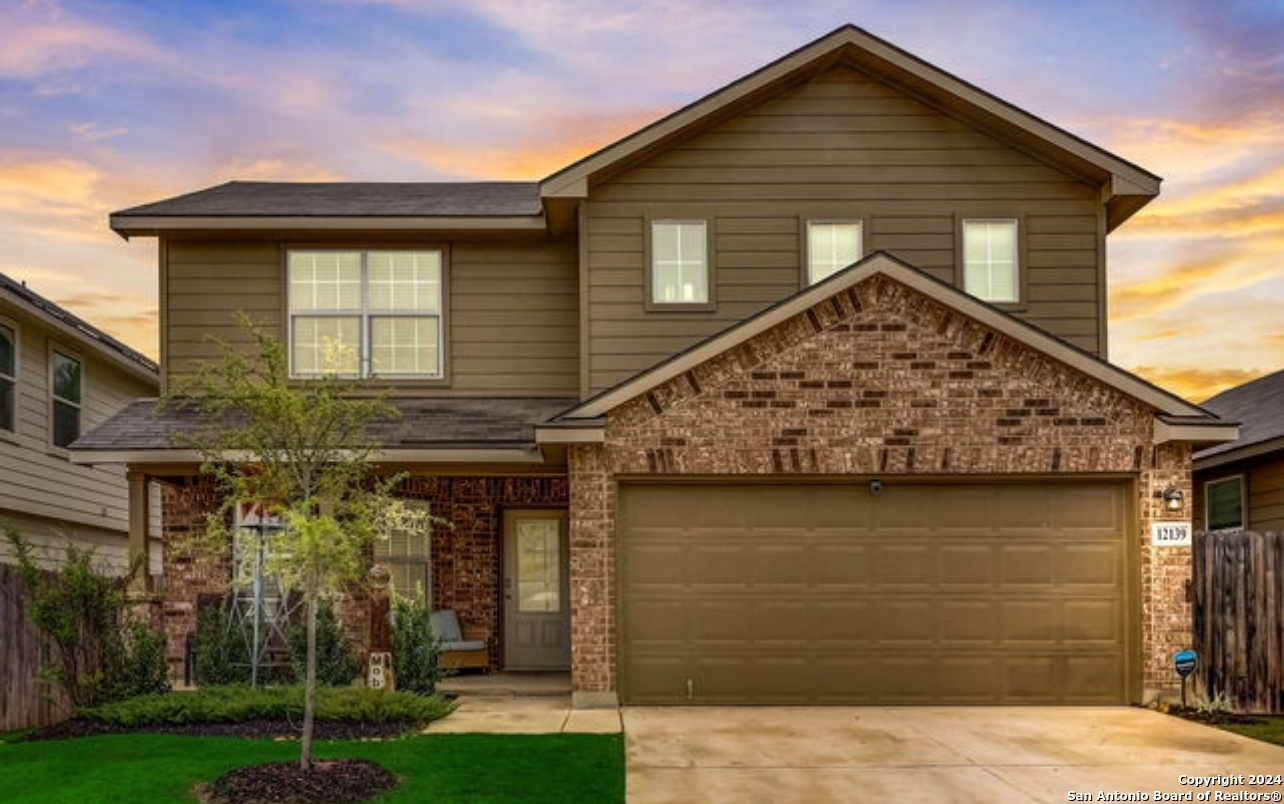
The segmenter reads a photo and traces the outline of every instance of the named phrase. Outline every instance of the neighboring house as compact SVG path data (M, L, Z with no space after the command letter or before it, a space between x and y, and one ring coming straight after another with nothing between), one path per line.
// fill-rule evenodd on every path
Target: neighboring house
M1190 548L1151 545L1151 524L1191 517L1164 502L1190 498L1191 446L1234 438L1234 427L1106 362L1106 236L1159 193L1159 178L853 27L844 27L538 182L446 184L228 184L116 213L110 223L121 236L158 238L164 384L216 354L206 336L241 339L230 312L241 309L283 338L299 379L317 376L328 342L356 350L350 372L395 391L406 419L382 434L385 462L413 473L403 491L454 524L396 559L400 572L430 581L433 603L486 630L494 669L570 668L576 706L685 702L1126 703L1172 689L1171 653L1190 644ZM140 400L82 441L78 461L127 463L139 476L163 478L166 542L200 526L214 492L167 433L186 424ZM164 610L176 662L202 594L227 588L227 570L167 556Z
M160 381L156 363L7 276L0 274L0 521L9 521L33 547L35 557L50 567L62 564L68 539L83 548L92 548L100 561L118 572L127 566L130 553L126 472L122 466L81 466L71 461L69 447L85 432L94 429L139 396L155 394ZM7 541L0 541L0 561L12 561L12 550ZM159 550L155 569L159 571Z
M1237 440L1204 449L1194 454L1195 500L1195 522L1197 528L1211 531L1240 530L1284 532L1284 371L1278 371L1221 393L1203 403L1203 407L1226 420L1240 423L1240 434Z

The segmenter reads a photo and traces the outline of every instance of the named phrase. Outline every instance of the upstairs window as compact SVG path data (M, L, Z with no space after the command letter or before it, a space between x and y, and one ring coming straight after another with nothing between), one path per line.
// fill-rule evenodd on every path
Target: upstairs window
M988 302L1011 303L1019 301L1018 284L1018 224L1016 220L963 220L964 288L968 293Z
M706 305L710 302L707 226L705 221L686 221L663 220L651 222L651 303L659 305Z
M59 351L55 350L50 353L50 376L52 417L51 440L55 447L66 448L79 438L81 429L82 393L82 373L80 361Z
M8 326L0 325L0 430L14 432L16 415L16 379L17 345L15 331Z
M1244 479L1241 475L1205 482L1205 503L1206 531L1239 530L1244 527Z
M438 250L415 251L291 251L288 255L290 328L289 335L292 376L304 378L334 375L353 377L377 377L434 379L442 377L442 254Z
M814 284L826 278L860 260L863 252L861 221L808 221L807 229L808 284Z

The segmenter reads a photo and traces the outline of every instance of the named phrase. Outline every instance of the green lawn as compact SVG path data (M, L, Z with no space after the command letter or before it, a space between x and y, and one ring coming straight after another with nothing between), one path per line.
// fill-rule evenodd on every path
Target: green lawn
M1284 746L1284 716L1276 715L1272 716L1263 715L1254 717L1255 722L1250 724L1227 724L1218 726L1220 728L1255 739L1274 744Z
M504 804L508 802L545 802L549 804L622 804L624 797L623 741L620 735L557 734L553 735L432 735L379 742L325 742L317 744L317 758L366 758L380 763L402 778L401 786L379 802L432 802L436 804ZM141 804L192 803L191 788L195 782L208 782L235 766L297 758L298 743L144 734L129 734L41 742L0 744L0 800L9 804L85 804L135 802Z

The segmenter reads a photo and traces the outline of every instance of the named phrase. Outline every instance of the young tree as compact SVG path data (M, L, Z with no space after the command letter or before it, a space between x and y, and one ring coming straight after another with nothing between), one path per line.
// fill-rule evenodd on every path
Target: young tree
M224 507L208 516L206 536L225 546L233 539L231 510L243 503L255 503L280 520L283 528L270 536L248 534L249 539L270 538L265 567L279 577L286 588L300 593L305 611L307 643L301 767L311 768L314 731L318 610L323 598L364 577L369 543L393 530L423 530L431 525L428 515L393 497L392 489L402 478L376 475L371 460L381 447L370 434L372 424L399 416L395 408L357 384L332 372L315 379L291 380L285 350L277 339L241 315L240 324L252 338L253 349L245 351L221 342L222 359L204 364L160 402L161 410L195 410L201 423L175 437L195 449L203 460L201 471L215 479L224 493ZM337 349L331 364L345 365Z

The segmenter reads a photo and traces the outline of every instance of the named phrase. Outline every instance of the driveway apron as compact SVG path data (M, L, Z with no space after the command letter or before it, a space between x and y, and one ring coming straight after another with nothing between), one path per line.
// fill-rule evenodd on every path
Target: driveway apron
M1284 749L1154 712L1137 708L729 707L687 708L643 707L623 710L627 749L627 801L631 804L841 804L845 802L1054 802L1098 800L1098 794L1145 794L1149 798L1115 799L1156 801L1156 793L1192 795L1188 800L1199 801L1199 793L1230 794L1241 791L1270 795L1284 790L1284 785L1247 785L1251 774L1284 774ZM1244 776L1244 782L1201 788L1181 780L1180 776Z

